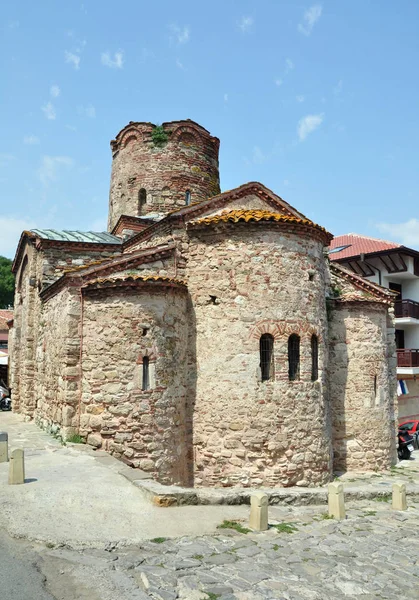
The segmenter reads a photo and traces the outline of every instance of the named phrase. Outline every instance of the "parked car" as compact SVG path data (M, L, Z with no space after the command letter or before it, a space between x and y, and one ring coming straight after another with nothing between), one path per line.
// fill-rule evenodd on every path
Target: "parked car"
M414 446L419 449L419 420L409 420L411 421L406 421L400 424L399 425L399 431L406 431L413 437L414 441Z

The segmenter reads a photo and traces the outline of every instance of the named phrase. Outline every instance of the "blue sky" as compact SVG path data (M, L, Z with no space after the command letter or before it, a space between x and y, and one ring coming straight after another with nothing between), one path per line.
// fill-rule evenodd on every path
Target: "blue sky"
M419 181L417 142L419 135L418 35L419 3L415 0L353 0L301 2L290 0L193 1L93 0L64 2L57 0L22 0L1 5L1 126L3 145L0 154L0 254L13 257L21 229L35 227L94 230L105 229L111 161L109 142L129 121L163 122L191 117L221 139L220 156L221 186L223 190L254 180L259 180L301 211L336 235L352 231L398 241L419 249L418 185Z

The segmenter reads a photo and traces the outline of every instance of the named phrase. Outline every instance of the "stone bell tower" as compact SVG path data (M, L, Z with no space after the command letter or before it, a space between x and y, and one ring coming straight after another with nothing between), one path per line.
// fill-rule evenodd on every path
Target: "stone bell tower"
M219 148L219 139L211 136L207 130L191 120L164 123L160 126L143 122L130 122L111 142L113 160L112 167L109 204L108 231L112 231L121 215L155 218L159 218L180 207L212 197L220 192L218 156Z

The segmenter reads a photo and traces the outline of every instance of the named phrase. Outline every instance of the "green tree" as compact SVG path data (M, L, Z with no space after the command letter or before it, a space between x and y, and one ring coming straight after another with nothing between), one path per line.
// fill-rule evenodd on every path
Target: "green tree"
M2 256L0 256L0 308L7 308L13 305L14 297L14 293L15 281L11 269L12 264L12 260Z

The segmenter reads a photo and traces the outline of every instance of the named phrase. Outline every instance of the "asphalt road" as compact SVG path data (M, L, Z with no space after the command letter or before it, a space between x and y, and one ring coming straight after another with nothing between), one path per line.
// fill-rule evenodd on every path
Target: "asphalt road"
M39 572L36 567L37 554L25 543L14 540L0 529L0 598L7 600L56 600L56 598L48 593L44 587L44 578Z

